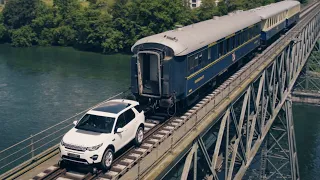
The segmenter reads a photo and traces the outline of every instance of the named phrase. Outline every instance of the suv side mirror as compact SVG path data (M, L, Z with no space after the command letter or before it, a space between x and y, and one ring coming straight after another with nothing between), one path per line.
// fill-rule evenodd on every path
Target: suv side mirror
M117 128L116 131L116 133L121 133L125 130L122 128Z
M76 127L77 124L77 121L73 121L73 123Z

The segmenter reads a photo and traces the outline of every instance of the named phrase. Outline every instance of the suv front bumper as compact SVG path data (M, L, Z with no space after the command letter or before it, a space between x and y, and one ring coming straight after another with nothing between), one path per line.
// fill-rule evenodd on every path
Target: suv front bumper
M82 164L87 164L85 165L100 163L102 159L103 153L100 149L102 149L101 146L98 150L92 151L87 151L89 150L84 151L80 151L69 149L64 146L62 146L61 143L59 148L60 150L60 156L62 160L64 160Z

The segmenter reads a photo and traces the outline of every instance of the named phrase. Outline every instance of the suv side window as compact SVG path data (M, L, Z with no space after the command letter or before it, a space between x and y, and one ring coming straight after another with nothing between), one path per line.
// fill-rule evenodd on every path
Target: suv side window
M134 108L140 113L142 111L140 107L140 105L136 105Z
M124 113L125 118L126 122L126 125L128 123L135 118L135 113L131 110L133 109L130 109L125 112Z
M126 124L126 123L125 119L124 114L122 114L118 117L117 122L115 127L115 131L117 128L123 128Z

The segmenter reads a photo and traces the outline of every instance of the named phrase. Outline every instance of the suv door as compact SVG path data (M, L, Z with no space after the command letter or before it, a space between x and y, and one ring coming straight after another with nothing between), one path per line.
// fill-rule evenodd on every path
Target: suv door
M124 113L118 116L117 121L114 129L114 133L115 137L113 141L116 151L120 149L126 145L129 137L127 129L127 123L125 119ZM119 128L123 128L123 132L119 133L117 133L117 129Z
M139 124L137 124L136 119L136 115L133 111L132 109L128 109L128 110L124 112L125 117L127 124L128 129L128 133L129 137L128 136L128 141L130 141L135 138L137 128Z

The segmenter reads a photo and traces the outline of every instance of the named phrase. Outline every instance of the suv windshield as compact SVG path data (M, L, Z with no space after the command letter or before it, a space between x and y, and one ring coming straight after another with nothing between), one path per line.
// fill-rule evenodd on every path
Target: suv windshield
M116 118L108 117L98 116L96 115L86 114L79 122L76 126L75 128L83 130L92 131L102 133L111 133L115 119Z

